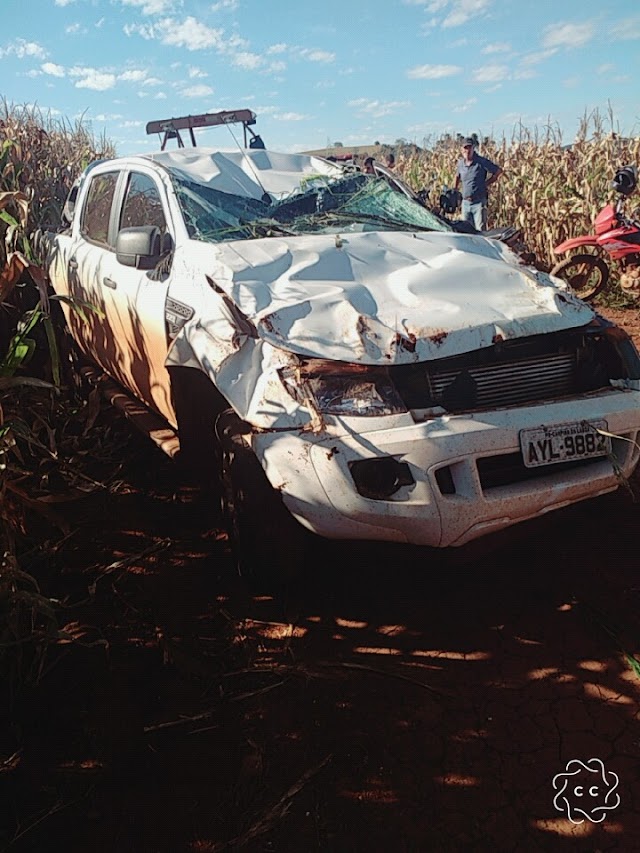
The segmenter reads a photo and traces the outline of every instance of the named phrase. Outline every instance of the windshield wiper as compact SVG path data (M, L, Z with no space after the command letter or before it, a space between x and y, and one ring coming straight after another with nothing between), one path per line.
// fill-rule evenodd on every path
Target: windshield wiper
M288 228L276 220L269 218L261 218L253 220L239 220L239 225L246 231L252 232L256 230L264 233L254 233L253 236L257 237L261 236L266 237L270 236L274 233L284 236L299 236L299 232L295 230Z

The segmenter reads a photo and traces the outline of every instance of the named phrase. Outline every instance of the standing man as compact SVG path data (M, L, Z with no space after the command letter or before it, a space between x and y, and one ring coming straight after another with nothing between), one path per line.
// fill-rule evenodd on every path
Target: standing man
M487 229L487 205L488 201L487 188L496 181L503 172L501 168L492 162L478 154L475 150L473 138L468 137L463 140L461 151L462 155L458 162L455 184L457 190L461 184L462 204L462 219L473 224L477 231L483 231Z

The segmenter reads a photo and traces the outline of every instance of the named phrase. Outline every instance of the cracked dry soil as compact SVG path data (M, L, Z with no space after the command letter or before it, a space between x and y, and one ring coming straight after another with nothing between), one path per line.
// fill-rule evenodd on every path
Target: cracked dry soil
M640 676L640 586L638 553L640 509L625 489L524 525L513 539L474 557L453 559L419 549L359 545L331 548L326 569L306 567L304 585L277 596L252 595L231 575L225 534L216 527L205 501L178 487L170 461L134 436L121 492L79 502L72 510L75 533L44 561L42 582L48 593L81 603L66 614L86 643L55 654L37 687L19 698L20 726L2 734L2 755L21 748L16 768L0 774L6 819L0 842L6 850L129 851L136 853L237 850L299 853L306 851L640 851L640 731L637 718ZM554 807L552 780L571 760L597 757L618 777L620 804L600 823L575 824ZM627 326L636 332L637 312L625 312Z

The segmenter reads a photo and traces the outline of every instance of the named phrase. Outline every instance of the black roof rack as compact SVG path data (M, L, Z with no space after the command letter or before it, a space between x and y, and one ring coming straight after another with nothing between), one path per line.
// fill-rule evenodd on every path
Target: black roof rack
M168 140L176 138L179 148L185 147L180 132L182 130L189 130L192 146L197 146L193 129L232 124L243 124L244 147L247 148L247 130L251 136L248 148L264 148L263 139L248 128L256 123L256 114L247 108L233 111L223 111L198 115L192 115L148 122L146 128L146 134L159 133L164 133L161 150L165 149Z

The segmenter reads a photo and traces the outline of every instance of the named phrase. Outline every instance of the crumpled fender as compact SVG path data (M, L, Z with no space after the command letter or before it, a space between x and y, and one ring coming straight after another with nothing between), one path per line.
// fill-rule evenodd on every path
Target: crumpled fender
M246 318L225 294L214 288L202 290L203 303L193 316L181 329L174 340L165 362L166 367L182 367L199 369L206 375L240 417L259 429L299 429L309 425L311 417L286 391L280 379L279 369L292 365L294 357L289 353L273 346L259 336L252 322Z

